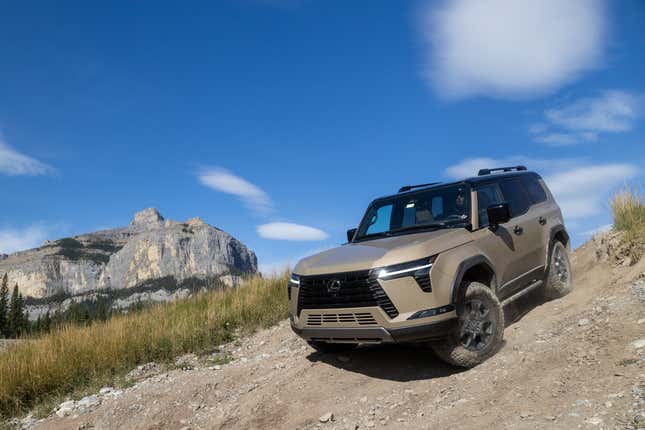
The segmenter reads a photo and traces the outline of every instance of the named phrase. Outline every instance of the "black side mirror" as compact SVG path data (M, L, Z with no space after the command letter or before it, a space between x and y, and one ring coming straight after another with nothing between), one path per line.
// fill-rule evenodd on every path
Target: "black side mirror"
M511 218L510 211L508 203L504 202L504 203L495 204L495 205L488 206L487 211L489 226L494 229L500 224L508 222Z
M347 238L348 242L351 242L355 235L357 230L358 229L355 228L347 230Z

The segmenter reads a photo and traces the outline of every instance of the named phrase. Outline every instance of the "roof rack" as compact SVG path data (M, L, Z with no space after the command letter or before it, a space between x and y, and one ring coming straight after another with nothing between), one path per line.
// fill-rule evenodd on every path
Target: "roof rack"
M514 170L517 171L526 171L527 169L524 165L519 165L517 166L501 167L497 168L485 169L480 169L478 173L478 176L482 176L491 174L491 173L500 171L505 172L510 172Z
M439 182L433 182L431 183L422 184L414 185L408 185L401 187L398 191L399 193L408 191L412 189L417 188L435 185L441 183Z

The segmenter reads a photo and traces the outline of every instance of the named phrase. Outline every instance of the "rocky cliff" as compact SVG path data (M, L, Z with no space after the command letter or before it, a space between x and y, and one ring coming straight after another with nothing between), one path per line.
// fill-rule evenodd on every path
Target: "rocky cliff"
M217 278L227 284L233 283L238 275L257 273L257 260L255 254L244 245L227 233L196 218L183 222L165 220L156 209L150 208L137 213L129 226L101 231L47 242L38 248L15 253L0 259L0 275L8 274L10 285L18 284L23 296L35 299L44 299L61 296L65 297L136 288L142 285L153 285L155 280L160 280L163 286L179 287L184 283L206 282Z

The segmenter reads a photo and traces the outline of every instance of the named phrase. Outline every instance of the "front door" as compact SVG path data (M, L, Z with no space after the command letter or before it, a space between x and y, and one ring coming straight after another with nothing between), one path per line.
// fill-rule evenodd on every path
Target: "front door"
M494 261L497 270L498 296L503 299L509 296L532 281L534 277L539 278L540 255L538 243L535 239L537 225L528 210L530 205L528 198L519 181L512 179L482 184L477 187L477 195L479 228L474 237L480 247L487 253L489 258ZM511 219L506 223L499 225L495 230L489 229L486 211L488 206L507 201L511 214Z

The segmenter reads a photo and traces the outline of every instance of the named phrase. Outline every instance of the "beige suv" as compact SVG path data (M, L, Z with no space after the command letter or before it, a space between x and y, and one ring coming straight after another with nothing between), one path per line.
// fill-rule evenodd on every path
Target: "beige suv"
M560 209L541 177L522 166L480 170L478 176L451 183L436 183L401 187L398 194L376 199L370 204L358 228L347 231L348 243L301 260L295 267L288 286L292 329L318 350L325 352L343 351L364 343L430 342L435 353L444 360L455 365L472 367L494 354L502 344L504 325L504 306L530 291L540 289L549 298L561 297L572 289L570 265L568 255L570 245Z

